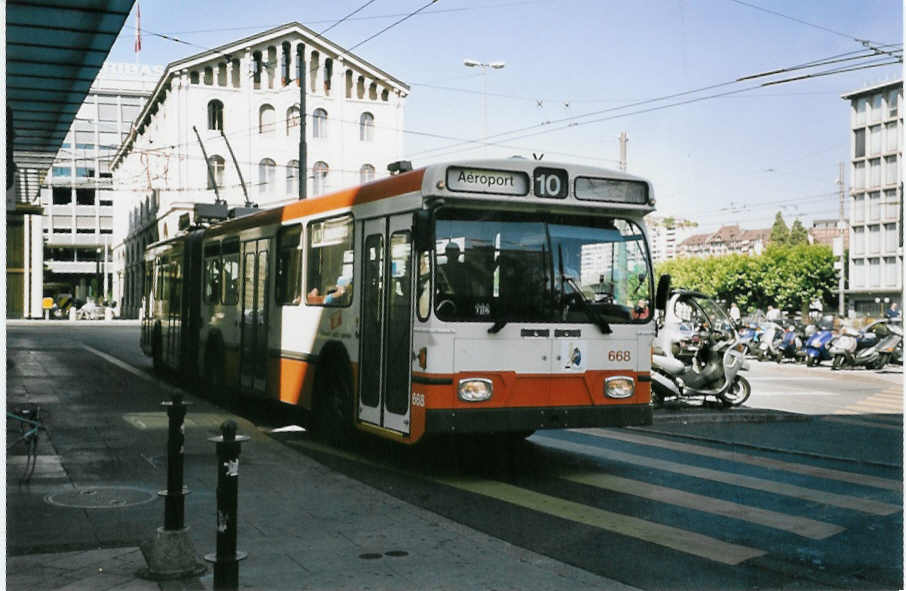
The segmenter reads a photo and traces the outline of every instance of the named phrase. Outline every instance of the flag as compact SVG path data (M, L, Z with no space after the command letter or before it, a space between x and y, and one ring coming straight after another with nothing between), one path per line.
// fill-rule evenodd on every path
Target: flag
M136 14L136 35L134 45L134 49L135 53L139 53L142 47L141 44L141 23L140 4L137 3L136 6L137 9Z

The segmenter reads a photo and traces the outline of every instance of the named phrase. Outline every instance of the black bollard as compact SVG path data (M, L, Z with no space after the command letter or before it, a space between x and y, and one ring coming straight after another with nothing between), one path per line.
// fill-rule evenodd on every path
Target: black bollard
M184 498L189 492L183 483L184 477L184 421L187 411L188 404L183 401L182 393L173 393L171 401L162 403L167 409L169 428L167 450L167 489L158 493L165 497L165 518L164 529L171 531L183 529L185 521Z
M241 451L241 442L246 441L249 437L236 434L237 425L233 420L227 420L221 426L222 435L208 439L216 444L218 461L217 506L217 531L216 554L205 555L206 560L214 563L214 576L213 587L215 591L238 590L238 562L247 557L247 553L237 551L238 481L239 456Z
M184 402L182 393L173 393L171 401L160 404L167 409L169 427L167 447L167 489L157 493L165 498L165 509L164 526L158 528L155 538L141 544L141 549L147 563L148 567L139 572L140 576L154 580L177 579L201 574L206 570L205 566L197 561L197 555L188 532L189 528L185 526L185 497L189 491L184 485L184 421L189 403Z

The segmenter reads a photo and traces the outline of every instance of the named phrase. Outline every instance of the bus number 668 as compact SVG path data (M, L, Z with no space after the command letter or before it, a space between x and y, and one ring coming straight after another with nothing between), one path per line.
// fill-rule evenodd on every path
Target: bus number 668
M608 351L608 361L615 362L631 361L631 351L627 350L623 351Z

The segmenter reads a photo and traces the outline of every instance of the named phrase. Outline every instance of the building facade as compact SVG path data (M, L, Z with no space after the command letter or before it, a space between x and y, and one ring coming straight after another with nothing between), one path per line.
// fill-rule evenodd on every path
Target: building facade
M114 198L111 167L112 160L163 71L163 67L136 64L107 62L100 70L70 129L46 177L42 192L45 272L44 277L44 293L49 296L68 294L77 300L112 298L111 263L110 253L113 243Z
M648 230L652 261L656 263L676 258L678 254L678 246L689 237L693 235L694 231L698 224L689 220L670 217L665 218L649 215L645 219Z
M685 257L692 256L698 257L721 256L731 254L761 254L769 241L771 229L744 230L737 225L724 225L714 232L697 234L690 236L681 242L677 248L677 256Z
M858 314L877 316L894 302L902 306L903 274L903 186L902 182L903 84L901 80L869 87L842 95L850 104L851 172L849 234L849 287L847 291L848 309Z
M385 177L387 164L401 158L405 100L409 86L299 24L291 23L169 64L114 159L112 168L118 203L129 205L116 210L114 222L114 289L124 304L123 313L135 317L141 304L144 276L142 254L147 244L176 235L180 216L188 214L191 223L195 204L223 200L230 207L254 205L263 209L299 199L300 125L300 94L304 91L307 154L304 179L307 197ZM300 55L305 84L299 88Z

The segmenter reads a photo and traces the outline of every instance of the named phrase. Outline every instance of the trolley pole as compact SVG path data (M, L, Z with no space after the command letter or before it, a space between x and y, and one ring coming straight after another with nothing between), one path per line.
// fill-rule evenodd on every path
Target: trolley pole
M215 591L234 591L238 589L238 562L247 557L247 553L237 551L238 485L238 468L242 442L247 441L249 437L236 434L237 425L233 420L227 420L221 426L222 435L208 439L216 444L216 450L218 458L218 480L216 493L217 501L217 530L216 553L206 555L205 560L214 563L214 574L213 587Z

